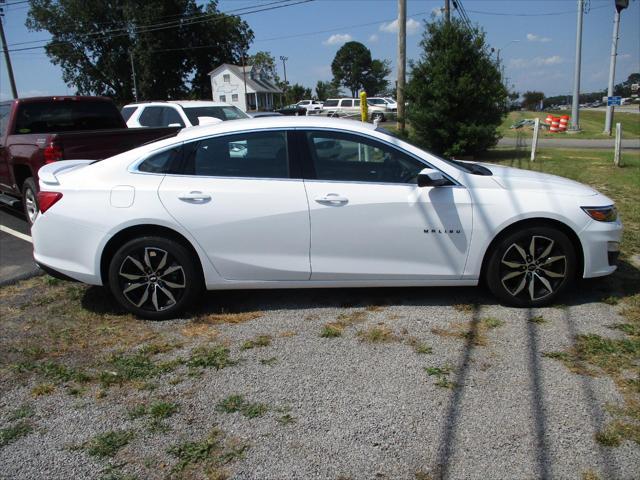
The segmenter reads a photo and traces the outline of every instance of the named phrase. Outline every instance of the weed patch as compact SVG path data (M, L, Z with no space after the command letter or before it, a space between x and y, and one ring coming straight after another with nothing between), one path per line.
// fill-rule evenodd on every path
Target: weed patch
M542 324L547 323L547 322L542 315L537 315L529 318L529 322L536 324Z
M265 404L259 403L247 402L242 395L232 395L217 403L216 410L223 413L234 413L239 412L248 418L255 418L263 416L270 408Z
M241 346L241 350L245 350L260 347L265 347L270 345L272 340L271 336L267 335L259 335L253 339L245 341Z
M324 338L333 338L340 337L343 332L345 327L342 324L334 322L324 325L319 335Z
M14 442L20 438L27 435L33 431L33 428L30 422L26 420L22 420L11 426L6 428L0 429L0 448L1 448Z
M32 396L37 397L51 394L55 391L55 387L53 384L47 383L41 383L43 384L39 384L32 388L31 392Z
M488 317L478 321L462 322L453 322L448 328L434 327L430 331L439 336L463 339L473 345L478 346L484 346L488 344L487 333L489 330L497 328L505 324L503 321L492 317Z
M99 457L113 457L120 449L128 444L134 437L134 432L127 430L117 430L103 433L96 436L83 446L89 455Z
M434 376L436 380L435 381L435 385L442 388L453 389L456 385L454 382L450 381L448 377L452 372L452 368L449 366L444 366L442 367L425 367L425 370L429 376Z
M187 366L191 368L211 368L220 369L234 365L238 362L230 359L229 353L229 349L220 345L215 346L199 347L192 352L190 357L186 362Z
M9 416L9 420L12 421L32 417L34 414L34 410L30 405L24 404L13 411Z
M399 338L390 329L383 324L378 325L370 327L363 330L358 331L357 335L362 342L374 343L378 343L389 342L397 340Z
M176 457L178 461L172 470L174 473L193 469L200 466L207 470L207 478L221 478L218 468L239 458L241 458L249 446L245 444L239 444L232 442L225 442L225 437L223 432L218 429L213 429L207 437L199 441L185 442L173 446L168 449L168 453Z

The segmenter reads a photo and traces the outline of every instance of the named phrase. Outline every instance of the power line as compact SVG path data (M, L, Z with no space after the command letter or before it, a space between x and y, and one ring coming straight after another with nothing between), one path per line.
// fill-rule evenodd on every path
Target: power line
M132 30L128 30L124 28L115 29L104 32L97 32L84 35L84 37L97 36L104 38L115 38L124 36L128 36L133 33L137 34L181 27L187 25L193 25L209 21L227 20L228 17L239 17L243 15L268 11L311 2L315 0L299 0L291 3L281 4L285 2L291 2L291 0L278 0L268 4L256 5L251 7L246 7L226 12L218 12L204 15L197 15L191 16L192 21L183 22L182 19L174 22L168 22L137 27ZM70 43L67 41L59 41L52 44L29 47L9 49L12 52L16 52L39 49L47 46ZM230 15L227 13L242 10L248 8L256 8L256 9ZM110 35L109 32L118 32L126 30L126 32ZM271 6L264 8L267 5ZM29 42L34 43L35 41Z
M468 12L481 15L505 16L512 17L530 17L549 16L553 16L569 14L575 14L575 10L567 11L554 12L544 13L515 13L493 12L472 10L468 10ZM608 4L595 7L591 7L590 10L593 10L605 8L610 8Z

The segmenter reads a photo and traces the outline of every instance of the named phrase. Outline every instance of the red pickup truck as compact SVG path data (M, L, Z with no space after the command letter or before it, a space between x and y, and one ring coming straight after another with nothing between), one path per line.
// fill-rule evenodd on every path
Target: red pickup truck
M71 96L55 96L18 99L0 103L0 203L16 206L21 202L30 225L38 214L37 196L38 185L37 172L44 165L58 160L87 159L101 160L158 139L176 135L180 128L174 127L128 129L116 105L110 99L103 97Z

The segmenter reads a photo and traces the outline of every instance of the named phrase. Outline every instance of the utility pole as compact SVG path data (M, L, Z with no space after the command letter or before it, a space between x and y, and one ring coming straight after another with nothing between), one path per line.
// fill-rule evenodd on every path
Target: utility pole
M245 112L249 110L248 105L247 87L246 76L246 66L245 57L245 53L243 50L242 59L242 67L243 75L244 89L244 93L245 97L244 98Z
M133 84L133 92L135 101L138 102L138 94L137 89L136 76L133 58L133 54L130 50L130 60L132 72Z
M445 0L444 9L445 19L448 23L450 20L450 0Z
M11 86L12 94L14 99L18 98L17 90L13 71L9 52L2 22L2 17L4 17L4 14L0 8L0 39L2 43L2 47L4 52L4 55L7 66L7 71Z
M571 125L569 130L576 132L580 130L579 121L579 102L581 59L582 35L583 14L584 10L584 0L578 0L577 3L578 6L577 15L576 50L575 55L574 80L574 84L572 106Z
M285 56L281 56L279 57L283 64L284 85L285 100L286 102L286 94L288 83L287 84L286 66L286 62L289 58Z
M406 58L406 0L398 0L398 53L397 76L397 128L402 135L405 130L405 80Z
M614 18L614 23L612 43L610 65L609 79L607 96L609 97L613 96L617 50L617 45L619 34L620 11L628 7L629 0L615 0L615 6L616 10ZM605 122L604 133L611 136L611 130L614 111L614 106L608 104L607 107Z

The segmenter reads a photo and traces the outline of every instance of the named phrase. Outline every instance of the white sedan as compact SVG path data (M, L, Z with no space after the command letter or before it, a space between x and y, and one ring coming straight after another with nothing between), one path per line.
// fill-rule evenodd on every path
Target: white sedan
M35 261L50 273L109 288L120 305L138 316L155 319L170 318L193 303L202 289L235 289L312 287L469 286L484 281L503 303L522 307L546 305L556 299L576 278L606 276L614 271L622 229L612 200L587 186L555 176L500 166L443 160L369 125L353 121L308 117L275 117L222 123L184 129L175 137L156 142L99 162L77 160L54 162L40 169L39 213L32 230Z

